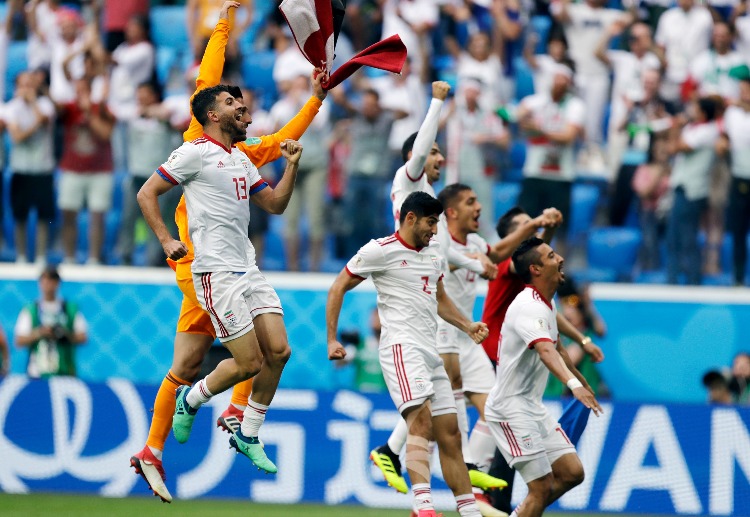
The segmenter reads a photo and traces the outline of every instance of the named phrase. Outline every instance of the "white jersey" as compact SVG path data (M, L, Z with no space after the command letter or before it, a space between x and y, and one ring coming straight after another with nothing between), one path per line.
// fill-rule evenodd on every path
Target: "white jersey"
M456 269L446 275L444 282L446 292L459 310L465 317L473 321L473 313L477 292L477 284L478 276L475 272L465 269ZM450 241L450 245L454 250L463 255L477 253L488 254L490 250L488 244L482 237L475 233L468 234L466 243L461 243L451 236Z
M195 256L192 266L193 273L227 271L246 272L251 266L252 255L249 251L247 234L250 218L249 197L268 186L246 155L233 146L230 150L205 135L201 138L185 143L172 153L167 161L156 170L166 181L183 186L188 212L188 231L194 246Z
M371 277L377 291L377 303L382 326L380 341L380 347L384 348L399 344L407 344L427 347L434 350L437 330L437 284L443 277L444 259L437 242L433 240L426 248L415 249L403 241L398 233L391 236L369 242L347 263L346 270L350 275L361 278Z
M542 399L549 375L549 371L534 348L534 344L547 341L556 345L559 338L556 320L557 311L553 301L547 301L533 286L527 286L514 300L508 308L501 332L502 337L499 349L499 356L495 384L488 397L485 409L486 420L506 421L516 418L541 419L547 414Z

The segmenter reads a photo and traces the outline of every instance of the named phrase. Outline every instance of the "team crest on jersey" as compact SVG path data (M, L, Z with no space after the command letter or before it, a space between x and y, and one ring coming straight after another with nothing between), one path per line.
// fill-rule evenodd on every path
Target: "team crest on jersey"
M251 171L250 163L246 160L241 160L241 163L245 171L249 174Z
M538 330L544 330L546 327L546 321L542 318L540 318L536 320L535 325Z
M261 144L261 139L257 137L251 137L246 139L244 143L249 146Z
M225 319L229 322L230 325L236 325L237 321L237 317L236 316L231 309L227 311L224 314Z
M425 380L421 377L416 377L414 380L416 390L419 392L423 392L425 390L426 386Z
M526 435L522 436L521 440L522 440L523 447L528 450L531 450L533 445L533 441L531 435Z

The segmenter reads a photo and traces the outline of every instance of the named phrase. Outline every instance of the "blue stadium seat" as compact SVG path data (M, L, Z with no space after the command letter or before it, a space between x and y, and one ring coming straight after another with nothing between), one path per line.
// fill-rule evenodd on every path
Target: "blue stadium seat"
M272 51L259 51L243 57L242 68L242 75L246 87L253 90L265 109L269 109L277 97L276 85L272 75L273 69L275 62L275 53Z
M653 284L666 284L667 280L666 271L662 270L658 270L654 271L642 271L636 276L634 280L636 283Z
M283 235L283 229L284 219L277 217L271 217L269 223L269 229L265 236L265 244L264 255L262 259L263 268L269 270L282 271L286 269L286 264Z
M539 15L531 17L530 25L533 30L538 36L538 42L535 51L538 54L547 54L547 42L552 24L551 18L549 16Z
M186 23L186 10L184 6L159 6L151 8L150 13L153 41L156 47L170 47L178 51L182 51L189 50L189 42Z
M534 93L534 88L532 70L523 58L515 58L513 63L514 69L516 72L516 76L515 80L516 86L515 96L518 101L525 97Z
M520 139L513 139L509 152L510 169L502 172L502 177L504 181L517 182L521 181L523 177L523 166L525 162L527 148L524 140Z
M629 280L636 262L641 240L641 233L638 229L611 227L593 229L589 234L587 247L588 263L591 268L612 270L620 280Z
M157 79L159 84L166 85L169 79L171 71L175 63L178 53L173 47L158 47L156 50L156 64L155 64Z
M611 283L617 281L617 273L611 269L602 269L589 267L589 268L571 271L571 276L578 282L585 284L597 282Z
M10 43L7 50L7 66L5 74L5 100L10 99L13 95L15 79L18 74L27 69L27 48L28 46L26 41L19 41Z
M516 183L497 183L494 187L494 214L497 219L511 208L516 206L520 192L520 184Z
M571 241L575 241L585 236L589 231L593 223L600 195L599 190L596 186L585 184L574 184L572 189L571 198L571 212L568 223L568 237Z

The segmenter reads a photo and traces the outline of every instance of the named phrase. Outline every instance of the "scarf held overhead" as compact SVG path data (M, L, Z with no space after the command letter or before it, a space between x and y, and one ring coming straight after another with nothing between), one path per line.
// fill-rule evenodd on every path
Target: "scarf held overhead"
M327 90L332 89L350 76L362 66L369 66L395 73L400 73L406 58L406 48L397 34L370 46L357 54L332 73L336 35L334 28L331 0L283 0L279 7L289 26L300 50L306 59L314 66L325 70L329 75L329 79L322 86Z

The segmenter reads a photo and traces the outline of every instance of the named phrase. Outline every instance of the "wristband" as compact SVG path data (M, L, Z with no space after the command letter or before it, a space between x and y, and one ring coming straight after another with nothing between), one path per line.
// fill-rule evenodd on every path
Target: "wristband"
M581 340L581 346L584 346L591 343L592 341L592 339L590 337L586 336Z
M571 391L577 388L583 388L583 385L580 380L575 377L572 377L566 384L567 386Z

